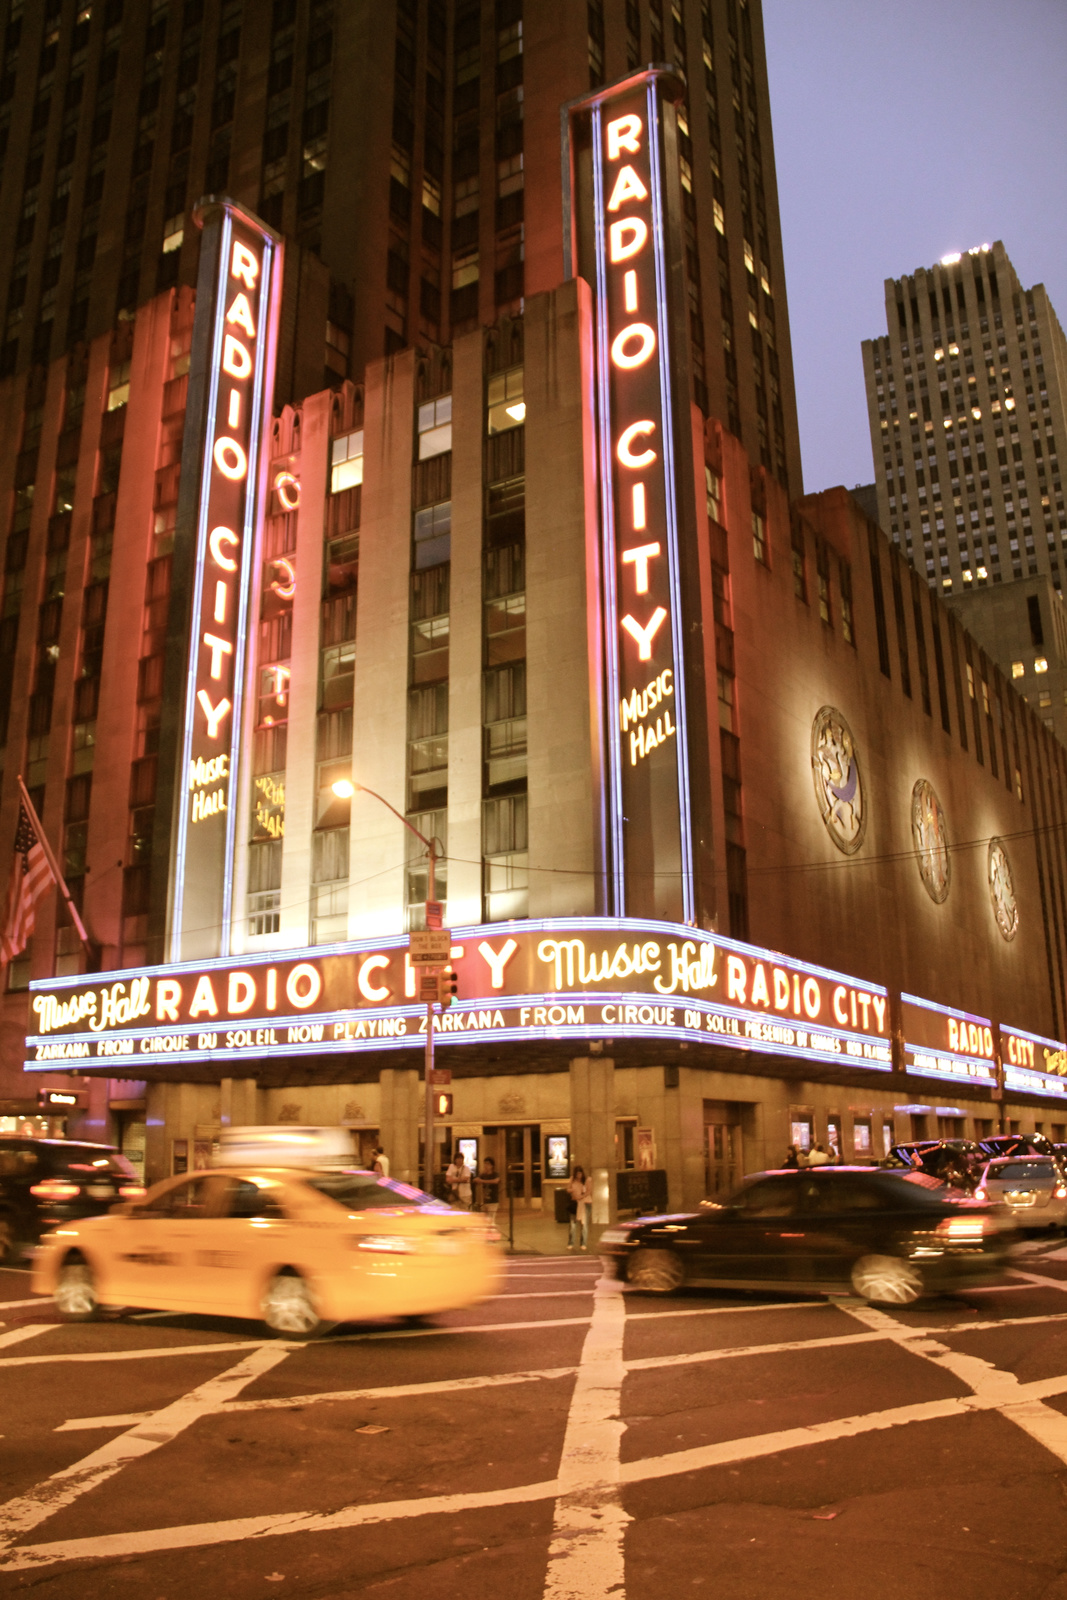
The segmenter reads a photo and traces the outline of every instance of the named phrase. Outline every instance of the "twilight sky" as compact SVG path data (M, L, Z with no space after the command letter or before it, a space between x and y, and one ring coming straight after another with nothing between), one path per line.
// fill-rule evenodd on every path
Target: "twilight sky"
M886 331L883 282L975 245L1001 239L1025 287L1043 281L1062 323L1067 321L1067 0L763 0L776 157L806 492L874 480L859 342Z

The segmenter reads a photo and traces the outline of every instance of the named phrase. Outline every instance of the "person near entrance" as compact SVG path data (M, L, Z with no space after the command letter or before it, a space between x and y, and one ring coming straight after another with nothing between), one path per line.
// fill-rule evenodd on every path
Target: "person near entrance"
M374 1150L372 1164L372 1170L383 1177L390 1177L390 1161L380 1143Z
M475 1179L475 1183L478 1189L480 1203L491 1224L495 1225L499 1203L500 1187L500 1176L497 1171L493 1157L486 1157Z
M568 1250L574 1250L576 1241L580 1239L580 1249L584 1251L588 1248L589 1223L592 1200L592 1189L582 1167L576 1166L573 1170L572 1177L568 1187L568 1205L569 1223Z
M470 1208L472 1198L471 1173L461 1150L457 1150L446 1173L446 1184L450 1201L466 1209Z

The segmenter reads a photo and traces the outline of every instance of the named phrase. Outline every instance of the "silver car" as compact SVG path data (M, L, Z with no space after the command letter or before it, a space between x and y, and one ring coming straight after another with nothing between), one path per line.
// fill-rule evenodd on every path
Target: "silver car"
M1049 1229L1067 1226L1067 1182L1059 1165L1052 1157L1030 1156L1002 1157L989 1161L982 1172L974 1198L1002 1202L1012 1209L1018 1226L1029 1229Z

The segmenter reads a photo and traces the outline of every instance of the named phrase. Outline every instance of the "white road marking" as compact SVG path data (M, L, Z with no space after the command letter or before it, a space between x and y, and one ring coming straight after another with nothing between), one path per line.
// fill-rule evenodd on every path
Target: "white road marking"
M60 1561L96 1559L209 1546L268 1536L332 1531L429 1515L454 1516L467 1511L547 1500L556 1494L559 1486L555 1480L506 1489L349 1506L336 1513L322 1514L295 1512L139 1532L85 1538L17 1548L0 1566L0 1570L24 1570Z
M537 1299L586 1296L593 1293L595 1281L591 1281L586 1288L561 1291L547 1291L507 1292L490 1297L492 1300Z
M623 1600L625 1579L624 1538L630 1518L620 1500L620 1445L625 1426L620 1417L622 1384L625 1376L623 1357L625 1306L619 1282L603 1278L597 1283L592 1316L575 1382L558 1473L559 1486L544 1592L545 1600Z
M217 1406L288 1357L290 1349L264 1345L250 1352L241 1362L189 1392L76 1463L52 1475L25 1494L0 1505L0 1549L11 1546L14 1540L108 1479L133 1460L143 1457L171 1440Z
M5 1334L0 1335L0 1348L16 1344L42 1333L49 1331L53 1328L55 1324L30 1324L10 1331Z
M449 1393L532 1382L553 1381L571 1376L577 1371L573 1365L559 1368L399 1385L313 1393L276 1398L224 1401L216 1409L221 1413L303 1409L316 1404L375 1399L399 1399L438 1393ZM53 1431L77 1431L128 1425L153 1414L148 1412L69 1419Z
M48 1354L0 1359L0 1369L60 1362L77 1363L107 1362L220 1353L238 1350L245 1351L262 1346L263 1340L250 1339L246 1341L170 1347L163 1346L149 1347L126 1351L106 1351ZM287 1349L300 1348L300 1342L271 1341L273 1346ZM38 1325L38 1331L58 1332L61 1325Z
M1055 1289L1061 1292L1067 1292L1067 1280L1060 1280L1037 1274L1017 1268L1012 1268L1008 1270L1015 1276L1025 1279L1030 1285Z
M873 1329L880 1329L902 1347L950 1373L972 1389L977 1400L987 1407L996 1409L1015 1423L1062 1461L1067 1462L1067 1416L1042 1403L1044 1397L1067 1390L1067 1378L1052 1381L1059 1388L1047 1388L1048 1380L1022 1385L1015 1375L982 1358L953 1350L932 1338L922 1330L905 1328L874 1306L849 1308L849 1314Z

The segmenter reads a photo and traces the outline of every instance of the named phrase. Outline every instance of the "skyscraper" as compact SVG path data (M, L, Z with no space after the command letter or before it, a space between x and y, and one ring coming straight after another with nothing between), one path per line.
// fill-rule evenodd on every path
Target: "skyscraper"
M195 283L199 243L189 209L203 193L227 193L282 232L290 244L277 396L290 400L348 376L360 382L367 362L413 343L438 343L521 310L524 298L558 282L562 252L559 133L560 104L651 59L680 67L690 85L680 124L693 394L796 494L802 485L762 24L758 6L729 0L599 0L426 0L95 0L10 0L0 71L0 240L0 375L24 370L103 332L162 289Z
M887 334L863 343L863 360L877 485L879 522L931 585L946 594L1046 573L1059 590L1067 573L1067 531L1061 458L1067 446L1067 340L1042 284L1024 290L1001 242L972 248L898 280L886 280Z
M7 518L0 642L1 841L14 835L20 769L89 929L88 951L48 896L0 1004L0 1044L16 1111L34 1074L85 1073L83 1131L112 1132L157 1175L203 1164L225 1122L342 1122L387 1144L396 1174L429 1179L461 1136L500 1161L515 1200L537 1206L572 1155L602 1175L651 1160L686 1205L814 1137L868 1157L902 1134L991 1132L1006 1039L1014 1119L1063 1095L1065 1005L1063 750L843 489L801 499L759 12L752 0L577 7L559 0L270 7L150 6L86 18L90 64L117 28L116 171L112 235L82 341L63 348L60 275L46 366L19 332L0 417L18 452L0 458L0 510ZM136 150L156 194L183 69L191 73L189 201L215 148L231 195L149 239L121 209ZM430 1024L408 940L428 916L427 841L459 997ZM431 1024L453 1074L452 1109L419 1150L421 1047ZM162 87L140 138L130 119L150 29ZM161 243L181 233L175 284L155 292ZM272 356L280 373L273 416L264 402ZM134 297L115 307L124 261ZM55 71L70 59L62 14ZM284 272L278 331L270 283Z

